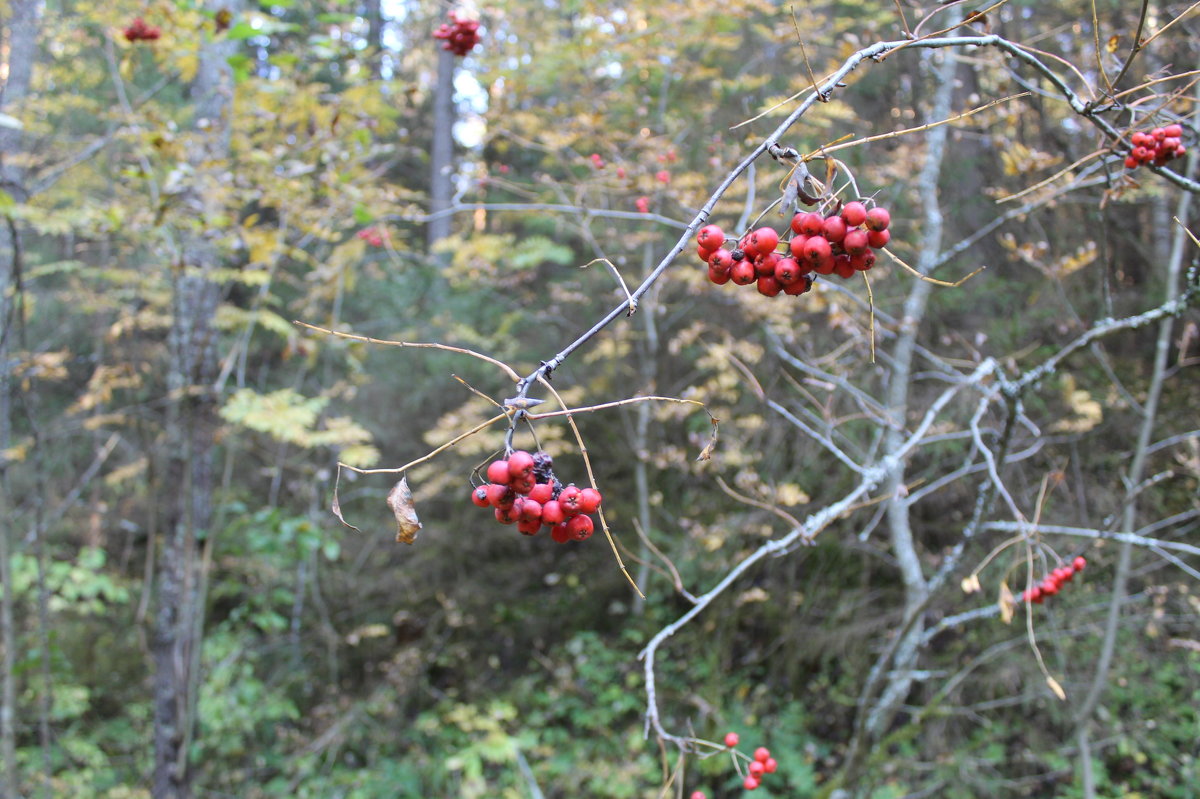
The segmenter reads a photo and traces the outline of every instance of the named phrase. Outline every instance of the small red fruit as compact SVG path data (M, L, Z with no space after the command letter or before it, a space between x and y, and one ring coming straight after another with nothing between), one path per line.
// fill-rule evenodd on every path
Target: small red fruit
M868 250L867 252L853 255L850 258L850 264L853 269L857 271L867 271L875 265L876 261L876 257L874 253Z
M480 486L473 489L471 495L472 503L478 507L486 507L490 506L487 488L486 486Z
M515 477L509 484L513 491L522 495L528 495L536 486L536 482L535 477L531 474L527 474Z
M622 167L618 167L616 170L616 175L618 179L624 179L626 176L626 170Z
M698 232L696 241L697 240L698 245L710 250L715 250L721 247L724 243L725 239L725 235L721 228L714 224L703 226Z
M565 516L574 516L580 513L580 490L573 484L562 489L557 499Z
M690 799L707 799L706 795L701 791L697 790L690 795Z
M867 210L862 202L853 201L844 205L841 212L841 217L845 222L848 227L853 228L863 224L867 216Z
M496 508L494 512L495 517L500 523L508 525L517 522L521 516L515 505L508 508Z
M733 266L734 262L730 251L723 248L719 248L712 253L707 263L711 267L715 266L724 271L728 271Z
M763 763L757 760L749 762L748 771L750 775L760 779L765 770Z
M513 477L527 475L531 474L535 463L532 455L528 451L518 450L509 455L508 460L508 465L510 473Z
M635 205L639 213L649 213L649 198L643 196L636 199Z
M865 223L866 227L870 230L880 232L886 230L890 223L890 213L886 208L880 207L876 207L868 211L866 216Z
M765 773L776 773L778 766L777 761L773 758L768 758L764 763L764 769Z
M803 248L803 259L814 266L814 268L828 258L831 254L831 248L830 241L823 236L818 235L808 239Z
M851 258L847 255L839 255L834 258L833 273L844 279L848 279L853 276L856 270L851 262Z
M576 515L567 522L567 526L570 537L576 540L581 541L585 540L593 534L594 528L594 524L591 518L585 515Z
M554 525L551 530L551 539L557 543L566 543L570 538L570 534L568 530L568 525L565 521Z
M557 500L552 499L543 503L541 507L541 519L544 524L554 525L565 521L566 517L560 504Z
M534 536L539 532L542 525L541 519L536 519L520 518L517 523L517 528L520 533L527 536Z
M594 513L600 505L603 497L599 491L590 487L580 490L580 497L579 506L582 513L587 514Z
M486 486L486 491L489 504L494 507L500 509L502 508L506 509L512 507L516 498L516 493L511 490L508 486L493 483Z
M891 234L889 230L883 230L879 231L871 230L867 232L867 241L870 248L877 249L882 249L890 242Z
M1165 138L1179 138L1182 136L1183 132L1182 126L1178 124L1171 124L1164 127Z
M655 175L656 180L660 182L665 184L669 183L670 179L670 172L666 170L659 170Z
M1073 561L1073 568L1075 572L1079 572L1083 571L1087 564L1086 559L1082 556L1077 556Z
M778 234L773 228L767 227L762 227L754 231L750 234L749 241L750 246L759 254L771 253L776 247L778 243Z
M755 267L752 261L743 259L734 264L730 272L730 277L735 284L742 285L747 285L755 281L757 278Z
M1059 587L1055 581L1049 578L1045 578L1040 584L1041 592L1044 597L1052 596L1058 593Z
M765 763L770 757L770 750L765 747L758 747L755 751L753 756L755 761L762 763Z
M783 289L783 285L772 275L759 277L757 283L757 289L759 293L769 297L777 296Z
M752 775L748 775L745 779L743 784L745 789L748 791L756 790L760 785L760 780Z
M823 232L824 219L820 214L813 212L802 214L803 218L800 223L800 228L799 232L809 236L819 235Z
M786 286L795 282L801 278L802 274L800 266L798 262L791 258L782 258L777 263L775 269L775 279L781 284Z
M865 253L869 249L868 236L868 232L860 229L857 229L847 232L843 240L843 247L848 254L853 255Z
M523 519L540 522L542 516L543 508L542 504L529 498L524 498L520 504L520 514Z
M718 285L722 285L730 281L731 271L727 269L723 270L709 265L708 272L708 277L711 282Z
M543 505L553 498L553 486L548 483L537 483L534 487L528 494L528 498Z
M511 478L509 463L505 460L498 460L491 463L488 467L486 472L489 483L502 484L506 484L510 482Z
M728 732L724 737L724 743L726 747L731 748L736 747L740 740L739 735L735 732Z
M840 243L846 234L847 228L846 223L838 216L832 216L825 219L823 223L823 236L831 243Z
M783 290L786 295L797 296L805 293L811 289L812 283L812 278L807 275L803 275L800 279L790 284L785 284Z
M803 260L803 249L810 237L802 233L798 233L789 241L789 249L793 257L799 260Z
M711 250L701 246L695 250L697 257L706 264L716 250Z
M1130 155L1125 158L1124 162L1124 166L1128 169L1133 169L1140 165L1140 161L1133 155Z
M774 275L776 265L780 259L779 253L769 252L760 255L754 259L756 274L760 277Z

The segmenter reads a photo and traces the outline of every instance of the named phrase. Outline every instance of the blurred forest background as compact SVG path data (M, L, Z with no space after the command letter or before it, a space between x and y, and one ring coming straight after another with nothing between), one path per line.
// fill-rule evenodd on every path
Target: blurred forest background
M404 0L116 0L111 4L2 0L0 56L0 583L0 797L663 797L744 795L739 768L706 744L736 730L748 748L767 744L780 765L756 796L1197 797L1200 787L1200 551L1200 314L1183 305L1199 249L1186 235L1194 177L1200 17L1188 2L1089 0L996 3L506 0L470 8ZM980 111L942 125L837 150L861 193L892 210L892 252L946 282L989 267L956 289L929 285L882 256L870 283L824 280L800 298L709 284L691 238L628 319L622 315L553 371L554 387L575 407L653 394L699 400L722 424L709 461L710 418L689 405L640 403L574 415L639 598L602 535L563 546L498 525L469 501L473 470L504 447L496 425L406 472L424 528L411 548L397 543L385 498L397 476L340 473L339 500L352 531L330 513L337 464L391 468L418 458L496 413L452 376L499 400L514 386L492 364L443 350L393 348L314 333L293 320L370 337L468 347L529 374L626 298L603 258L634 288L671 252L719 184L821 80L864 46L950 28L978 10L956 33L1015 41L1047 70L996 47L905 48L855 70L780 139L800 152ZM762 156L718 200L711 220L739 236L757 219L786 231L775 202L790 167ZM1161 173L1123 168L1129 132L1180 121L1189 154ZM561 476L583 484L587 474L574 433L558 418L535 428ZM1013 608L1002 600L1082 554L1088 569L1043 604ZM459 59L431 35L453 9L480 21L481 45ZM686 611L704 610L658 642L655 695L648 698L643 648ZM127 36L137 17L157 36ZM1135 324L1114 322L1175 303Z

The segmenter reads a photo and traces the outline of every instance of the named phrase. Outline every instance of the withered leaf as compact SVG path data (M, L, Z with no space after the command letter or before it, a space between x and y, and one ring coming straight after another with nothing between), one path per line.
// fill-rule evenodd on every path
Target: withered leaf
M710 460L718 440L718 436L719 420L714 418L711 423L712 425L712 434L710 440L700 453L696 460L699 461L706 461Z
M346 521L342 513L338 496L338 490L340 483L341 464L339 462L331 506L331 510L341 523L357 532L362 532L358 528Z
M1052 692L1062 701L1066 701L1066 695L1064 690L1057 680L1054 677L1047 675L1047 683Z
M1120 44L1121 35L1114 34L1107 40L1105 48L1108 53L1114 53L1118 48Z
M961 587L964 593L970 594L981 590L981 585L977 574L973 573L963 578L961 582Z
M406 478L402 478L392 488L387 498L388 507L392 510L398 525L396 537L397 542L411 545L415 540L417 532L422 528L416 513L411 492Z
M1002 622L1009 625L1014 617L1016 601L1009 587L1005 581L1001 581L998 604Z

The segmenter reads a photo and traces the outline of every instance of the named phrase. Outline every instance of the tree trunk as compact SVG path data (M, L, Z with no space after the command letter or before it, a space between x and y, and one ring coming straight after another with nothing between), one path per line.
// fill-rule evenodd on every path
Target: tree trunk
M7 467L0 466L0 582L0 649L3 655L0 695L0 799L9 799L18 795L18 777L15 752L15 665L16 637L11 573L12 521ZM26 96L30 84L37 43L38 0L10 0L2 38L8 55L4 64L7 79L0 89L0 111L9 111ZM0 450L7 449L11 442L11 364L9 356L12 330L12 294L17 253L14 227L6 220L0 227ZM26 199L23 170L12 164L12 158L21 148L21 133L19 129L0 126L0 190L19 201Z
M456 57L451 51L439 50L437 83L434 95L434 123L431 156L430 211L434 216L430 219L427 230L428 247L431 251L436 243L450 235L451 221L449 214L437 215L449 208L452 194L454 102L454 88L453 83Z
M215 218L222 210L218 205L219 189L226 176L232 90L227 60L235 44L224 39L207 42L201 49L199 66L192 88L196 112L189 160L196 175L183 203L189 227L181 227L180 238L184 262L174 270L173 317L169 346L165 481L161 487L164 538L158 576L158 602L153 649L156 671L154 685L154 734L155 752L153 786L154 799L185 799L191 795L191 773L187 755L192 732L197 653L201 638L198 620L202 600L197 573L196 543L198 534L207 532L212 519L213 453L218 420L214 382L217 375L217 333L213 324L220 299L221 285L209 276L218 263L217 232L206 229L205 220Z

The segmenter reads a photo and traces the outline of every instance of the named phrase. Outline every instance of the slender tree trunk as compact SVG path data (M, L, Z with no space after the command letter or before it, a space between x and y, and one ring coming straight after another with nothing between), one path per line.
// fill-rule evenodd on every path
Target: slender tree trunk
M1089 690L1078 711L1076 737L1079 753L1080 780L1084 799L1096 799L1096 790L1091 761L1090 730L1092 717L1107 686L1109 672L1113 659L1121 612L1126 597L1132 550L1132 543L1122 542L1119 547L1117 564L1100 654ZM1160 323L1149 388L1132 460L1125 481L1129 493L1123 508L1121 532L1133 532L1136 528L1138 505L1137 490L1145 475L1146 454L1154 431L1158 406L1167 370L1174 320L1172 316L1165 316ZM1185 249L1191 246L1185 235L1192 199L1192 193L1182 192L1175 215L1181 224L1174 227L1166 279L1166 302L1175 301L1179 296ZM1195 176L1198 158L1194 152L1189 157L1187 175Z
M366 0L364 12L368 23L367 44L372 51L371 60L371 73L377 79L382 78L382 64L383 60L382 47L382 31L383 25L382 4L381 0Z
M156 671L154 685L154 770L152 787L154 799L185 799L191 795L191 774L188 753L194 721L192 714L201 631L197 623L202 599L197 571L197 536L208 531L212 517L214 444L218 421L214 382L218 373L217 332L213 326L222 287L209 276L220 260L215 239L219 232L207 229L205 221L220 216L219 190L227 165L232 89L227 60L235 44L224 40L212 40L201 48L199 68L191 90L197 108L189 157L196 174L184 202L188 227L181 228L181 250L185 261L174 270L173 321L169 339L168 397L166 432L165 482L161 485L164 537L158 575L158 602L153 649Z
M436 214L449 208L452 194L453 157L453 126L455 121L454 94L453 84L456 56L448 50L439 50L437 82L434 95L434 123L431 155L430 212ZM427 232L428 245L431 250L436 243L450 235L451 220L449 215L433 216L428 225Z
M12 550L12 519L7 467L0 466L0 638L3 671L0 688L0 799L17 797L19 780L15 752L15 666L16 636L11 564ZM36 52L38 27L38 0L10 0L3 30L3 40L8 56L4 64L7 79L0 89L0 110L10 111L28 94ZM11 368L9 355L13 328L12 297L17 250L14 227L6 220L0 227L0 450L8 449L11 442ZM25 200L22 169L12 164L12 158L21 148L21 133L19 129L0 127L0 190L19 201Z

